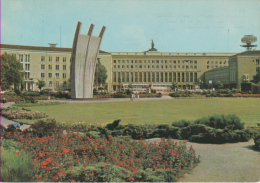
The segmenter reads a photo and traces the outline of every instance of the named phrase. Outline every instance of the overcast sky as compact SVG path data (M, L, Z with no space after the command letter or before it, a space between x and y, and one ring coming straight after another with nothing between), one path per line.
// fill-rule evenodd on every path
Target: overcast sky
M155 48L162 52L240 52L245 50L241 46L241 38L245 35L253 35L258 37L257 45L259 45L257 49L260 50L260 0L72 0L1 0L1 43L8 44L38 46L48 46L48 43L58 43L57 47L72 47L73 40L78 20L82 22L81 34L87 34L90 23L95 24L93 35L98 36L102 26L107 26L101 45L101 50L112 52L140 52L148 50L151 46L151 40L154 40Z

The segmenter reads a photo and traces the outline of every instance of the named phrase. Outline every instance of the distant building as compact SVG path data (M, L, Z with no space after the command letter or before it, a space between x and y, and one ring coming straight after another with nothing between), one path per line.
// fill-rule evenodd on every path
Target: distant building
M214 88L214 84L218 81L219 81L223 84L225 88L237 88L246 91L251 89L251 87L249 83L253 78L253 76L260 72L260 50L257 50L253 51L247 51L233 55L233 56L229 57L229 65L230 66L211 70L205 72L205 85L207 85L207 87L211 87L211 84Z
M165 93L169 92L172 82L177 82L181 89L197 89L203 86L210 87L209 80L212 80L212 85L219 80L227 87L232 88L241 88L241 84L250 80L256 73L257 68L259 68L260 51L248 51L237 54L233 53L196 53L166 52L160 52L153 47L147 51L141 52L108 52L100 51L98 57L103 65L106 67L108 77L104 88L110 92L127 88L130 82L133 86L133 90L138 91L149 91L153 90L157 92ZM1 44L1 55L5 52L15 54L17 59L23 64L23 70L25 73L25 90L38 90L36 85L37 79L43 79L46 83L45 89L50 89L55 90L60 85L66 85L70 76L70 66L71 48L47 47L28 46Z

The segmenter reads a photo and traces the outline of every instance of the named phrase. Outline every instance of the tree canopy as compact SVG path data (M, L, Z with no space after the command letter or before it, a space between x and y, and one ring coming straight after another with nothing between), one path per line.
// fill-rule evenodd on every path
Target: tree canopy
M171 86L171 89L176 90L174 89L178 88L179 85L177 84L179 83L173 82Z
M12 85L14 85L14 89L17 89L20 84L21 86L21 84L23 80L23 73L21 72L22 68L22 64L17 60L15 55L5 53L1 55L1 90L6 90L10 89Z
M258 84L260 81L260 68L256 75L253 76L253 80L250 81L253 83Z
M107 74L107 71L104 65L101 64L100 60L98 60L97 63L96 67L97 67L95 72L94 83L96 82L96 77L98 74L98 85L103 84L103 86L106 82L107 76L108 78ZM96 73L97 72L99 73Z
M38 82L36 84L40 90L47 85L46 84L43 80L38 80Z

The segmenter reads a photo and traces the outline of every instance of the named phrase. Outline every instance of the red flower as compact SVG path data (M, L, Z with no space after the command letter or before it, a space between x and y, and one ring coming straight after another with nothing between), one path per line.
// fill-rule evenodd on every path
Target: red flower
M73 170L73 167L70 167L71 170Z
M42 175L40 175L36 178L42 178Z
M15 154L16 155L20 155L21 154L18 150Z
M134 180L134 178L132 177L130 177L126 180L129 181L133 182Z
M71 182L77 182L75 180L71 180Z
M107 169L108 165L105 165L104 168Z
M109 135L108 138L112 138L112 135Z
M113 157L113 160L116 161L117 159L117 157Z

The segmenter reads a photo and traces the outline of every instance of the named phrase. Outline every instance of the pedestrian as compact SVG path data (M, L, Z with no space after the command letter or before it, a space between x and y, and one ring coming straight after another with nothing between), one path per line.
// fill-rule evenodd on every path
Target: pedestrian
M132 101L132 94L130 94L130 101Z
M137 100L139 100L139 94L137 94Z

